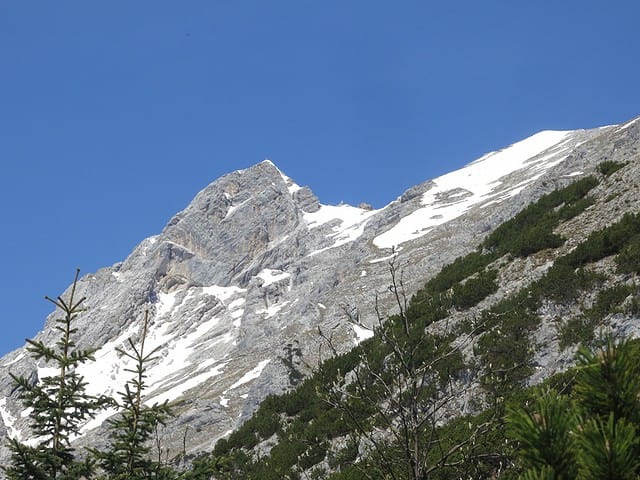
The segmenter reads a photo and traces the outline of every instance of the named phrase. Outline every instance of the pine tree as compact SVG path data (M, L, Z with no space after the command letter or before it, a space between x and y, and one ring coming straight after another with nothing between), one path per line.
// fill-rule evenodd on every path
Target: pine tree
M151 449L150 442L157 429L158 425L162 425L172 414L168 402L146 406L143 402L143 392L146 386L145 382L147 365L154 360L157 349L145 354L145 343L148 326L148 311L145 315L139 348L130 338L128 342L130 351L118 349L119 353L134 362L134 368L124 370L135 375L124 386L124 390L119 393L120 399L117 405L121 411L115 418L108 420L110 431L110 447L105 451L91 450L98 459L106 480L167 480L175 478L175 473L160 461L152 460L150 454Z
M523 464L527 470L524 478L536 478L564 479L568 480L575 478L576 468L572 450L571 433L577 422L576 414L572 412L572 406L570 400L567 396L560 395L557 391L550 389L537 395L533 403L532 411L516 408L509 410L510 434L520 442L520 454Z
M52 348L42 342L27 339L29 352L36 361L44 361L47 365L52 364L58 370L56 375L43 377L33 384L26 377L10 374L16 384L17 390L25 409L29 409L30 427L35 446L22 443L16 439L10 439L11 464L3 468L9 479L22 480L71 480L91 478L94 463L88 458L80 458L70 443L74 436L80 434L81 427L109 402L107 398L91 396L85 392L86 383L77 370L81 364L93 360L93 350L78 349L73 339L78 330L72 325L83 310L82 304L85 299L76 300L76 293L79 271L77 269L69 297L65 299L59 296L56 300L46 297L64 314L56 322L55 329L61 336Z
M603 347L593 352L581 347L577 356L576 382L571 395L562 395L551 389L537 396L530 412L521 408L512 409L509 416L510 432L520 445L519 453L524 468L523 479L548 479L612 480L635 479L640 473L640 403L640 353L635 343L623 341L618 344L608 337Z

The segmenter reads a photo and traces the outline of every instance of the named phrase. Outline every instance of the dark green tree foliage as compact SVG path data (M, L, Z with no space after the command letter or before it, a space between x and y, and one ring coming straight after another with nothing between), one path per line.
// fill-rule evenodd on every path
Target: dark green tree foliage
M430 294L443 293L472 275L480 272L496 258L476 251L463 257L459 257L449 264L442 268L440 272L433 278L426 283L424 290Z
M616 259L617 268L619 273L631 273L640 274L640 234L636 234L629 240L624 248L620 252Z
M529 338L530 334L539 324L539 318L536 313L540 302L538 297L526 289L498 303L483 313L480 323L483 329L487 330L478 340L475 352L480 358L485 368L484 385L491 391L493 396L506 396L511 389L523 386L525 381L531 373L531 347Z
M458 283L453 288L451 298L452 305L459 309L467 309L473 307L489 295L496 292L498 288L496 281L498 271L491 269L492 270L484 271L475 277L469 279L462 284Z
M94 416L96 412L108 403L106 398L88 395L85 390L86 383L76 369L82 364L94 360L92 350L78 349L73 339L78 330L72 324L83 310L82 305L84 298L76 299L76 289L79 271L77 271L68 299L60 297L54 300L46 296L62 313L62 317L55 320L59 339L52 348L39 341L27 340L32 357L56 368L58 374L39 379L38 383L32 383L24 377L11 374L24 407L32 410L29 416L32 436L38 439L37 446L28 446L15 439L10 439L9 446L12 453L10 466L3 468L9 479L71 480L91 477L94 464L87 458L81 458L70 443L73 436L79 434L83 424Z
M557 259L542 278L520 292L500 302L484 313L480 322L487 331L478 341L476 351L487 370L487 384L496 389L496 381L507 389L524 382L531 372L530 367L531 347L528 339L530 334L539 324L537 311L543 299L564 303L577 301L584 291L591 289L605 279L590 269L589 264L632 247L640 234L640 215L626 214L617 222L601 230L594 232L571 252ZM563 346L582 341L592 341L594 328L607 314L612 312L632 291L626 286L615 286L600 293L593 307L584 311L584 316L568 321L560 327L560 339Z
M531 287L531 292L539 298L544 297L560 303L564 303L575 301L580 296L582 292L592 287L602 278L598 275L587 269L582 267L576 268L567 263L565 257L560 257L547 272L543 278L536 282Z
M622 251L628 245L633 245L640 231L640 215L636 214L627 213L617 222L610 226L598 231L592 233L585 242L581 243L576 249L561 259L562 263L574 268L578 268L588 264L618 253Z
M551 478L568 480L575 478L576 468L573 456L571 437L571 432L575 427L576 420L571 408L570 399L559 394L554 390L549 390L536 396L530 410L525 410L519 407L510 411L510 434L520 442L520 454L524 467L537 474L534 478L540 478L539 475L552 473Z
M543 249L560 247L565 240L553 233L553 229L563 220L567 220L577 215L593 202L586 197L589 191L599 183L594 177L586 177L562 189L554 191L542 197L536 202L530 205L509 221L504 223L494 230L483 242L483 247L498 255L509 253L516 257L524 257Z
M143 403L142 396L146 386L145 382L147 366L154 358L157 349L148 353L144 351L148 325L148 311L145 316L139 347L129 338L129 350L116 349L121 355L133 361L134 367L126 370L134 375L124 386L124 390L119 392L120 400L115 403L120 412L113 418L108 420L110 432L110 445L106 451L91 450L99 461L105 480L167 480L174 477L173 472L159 460L153 460L150 453L151 449L150 443L158 426L163 424L173 414L167 401L149 407Z
M624 341L616 345L612 339L608 338L602 347L592 351L582 347L578 350L577 357L579 374L572 392L580 406L590 415L595 416L604 422L611 412L614 416L614 420L625 418L636 425L640 425L640 411L639 407L640 389L640 350L638 342Z
M596 301L592 307L583 311L583 314L569 320L562 324L559 329L559 337L561 349L579 343L587 344L593 340L598 326L606 316L617 311L624 300L633 293L632 287L623 284L611 287L600 291L597 296Z
M605 422L592 418L580 425L581 433L575 436L576 463L579 467L578 479L583 480L633 480L638 478L638 466L640 462L638 458L638 448L637 427L629 423L626 419L615 420L611 413Z
M520 443L519 455L525 472L522 478L540 478L594 480L636 479L640 473L640 418L639 414L640 376L640 351L637 342L624 341L617 345L609 337L602 347L594 351L581 348L577 355L578 365L575 370L576 379L571 394L560 394L552 389L539 393L529 409L513 408L509 415L510 434Z
M627 162L623 163L612 161L604 161L597 166L598 170L601 174L605 176L609 176L618 170L622 168L627 165Z

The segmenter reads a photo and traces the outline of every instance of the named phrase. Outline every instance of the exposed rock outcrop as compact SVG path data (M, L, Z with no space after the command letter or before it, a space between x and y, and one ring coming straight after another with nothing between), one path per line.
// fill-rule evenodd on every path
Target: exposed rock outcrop
M285 391L292 386L291 364L283 361L285 353L295 343L303 360L298 365L315 365L319 328L331 333L344 350L360 340L362 333L348 322L343 310L357 307L362 323L372 326L376 320L372 301L377 292L382 311L393 311L394 304L387 291L389 260L397 256L409 296L441 267L473 249L488 232L545 193L592 172L602 160L638 162L640 121L624 125L574 132L543 132L501 151L488 154L460 170L415 186L384 208L322 205L308 187L300 187L268 161L221 177L199 193L187 208L173 217L160 234L143 240L123 262L82 277L78 293L87 297L90 309L78 319L79 346L97 348L96 362L82 368L91 392L116 393L127 379L125 360L116 351L129 338L138 339L145 309L153 314L148 345L160 348L159 357L150 368L146 401L150 403L166 399L178 401L177 417L164 432L173 450L179 452L186 426L188 451L210 449L216 440L241 424L267 394ZM26 415L17 401L8 371L33 377L45 372L21 348L0 360L0 435L27 436ZM638 167L623 173L619 198L612 199L608 208L623 208L624 202L638 202ZM529 280L521 275L535 275L539 265L513 266L513 289ZM574 225L576 239L610 220L599 213L589 217L592 224ZM45 342L55 342L53 314L37 338ZM98 442L100 429L87 428L81 441ZM552 352L540 352L539 364L551 363ZM7 455L2 441L0 460Z

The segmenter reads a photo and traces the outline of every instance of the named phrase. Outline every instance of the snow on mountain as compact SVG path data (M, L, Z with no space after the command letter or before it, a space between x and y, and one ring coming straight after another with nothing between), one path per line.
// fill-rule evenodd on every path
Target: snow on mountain
M344 204L339 206L321 205L317 212L309 213L304 212L304 218L307 223L308 228L311 229L330 223L332 224L331 232L326 237L333 242L329 245L309 253L309 256L316 255L330 249L338 247L357 240L364 232L368 219L375 215L379 211L375 210L367 210Z
M433 180L433 187L423 194L421 201L421 208L404 217L392 228L374 239L374 244L380 248L393 248L424 235L433 228L458 217L475 205L482 203L486 206L503 201L518 193L547 170L563 160L570 149L570 139L573 132L565 131L544 131L499 151L489 153L459 170L444 175ZM501 179L517 171L527 169L527 174L522 181L503 189Z
M131 375L129 362L118 350L128 348L128 340L138 344L146 311L150 319L145 349L157 349L154 361L149 366L144 402L178 401L179 414L164 432L170 447L180 450L186 430L189 453L208 448L248 417L266 395L288 390L297 370L318 361L319 328L332 337L342 350L371 336L377 313L394 312L394 300L389 293L389 261L397 261L402 268L403 282L409 296L438 268L474 248L485 234L531 201L559 185L593 171L600 157L597 153L636 129L613 127L585 131L542 132L498 152L491 152L461 169L415 186L383 209L373 210L345 205L322 205L308 187L301 187L269 161L223 176L201 191L187 207L172 218L162 232L141 242L124 261L81 278L77 293L87 297L89 309L78 318L80 348L97 348L95 361L79 368L91 393L117 394ZM24 412L8 376L9 371L36 379L48 374L48 365L36 364L23 350L0 361L0 434L29 438ZM99 440L108 411L85 426L80 442ZM36 338L51 345L57 337L52 315ZM7 456L6 447L0 445L0 461Z

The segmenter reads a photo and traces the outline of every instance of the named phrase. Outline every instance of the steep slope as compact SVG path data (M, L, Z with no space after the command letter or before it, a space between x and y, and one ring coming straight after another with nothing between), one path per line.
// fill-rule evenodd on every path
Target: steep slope
M382 312L393 310L393 300L385 288L388 283L388 260L397 255L403 270L404 285L411 295L439 268L473 249L487 233L541 195L593 171L602 160L625 161L636 159L639 134L638 121L620 126L568 132L542 132L501 151L490 153L460 170L418 185L381 210L320 204L308 187L300 187L268 161L221 177L199 193L187 208L172 218L160 234L142 241L125 261L82 278L78 291L87 297L90 308L79 320L80 346L97 348L96 362L82 368L91 392L113 393L125 383L127 363L115 351L129 338L137 338L145 310L151 311L150 347L159 347L160 357L149 369L148 403L165 400L179 401L178 416L165 432L174 453L180 451L185 431L188 451L209 450L217 439L241 425L266 395L290 389L316 360L319 328L330 333L343 351L371 334L371 330L348 323L345 311L357 312L363 325L373 325L376 319L372 301L377 291ZM36 365L21 348L0 360L0 434L28 438L25 423L28 414L18 404L7 372L23 373L35 381L48 373L46 365ZM110 411L86 426L83 442L99 443L100 424ZM37 338L47 343L55 337L52 315ZM592 221L603 223L602 214Z
M613 144L600 143L601 163L586 177L545 195L491 232L474 251L446 266L415 294L402 315L392 315L374 337L349 352L323 363L301 386L288 394L267 399L248 422L216 446L214 453L196 462L205 472L209 461L223 460L225 473L215 478L333 478L338 479L391 478L391 468L399 478L423 478L412 469L421 464L432 478L514 478L512 469L518 469L513 443L504 428L505 405L526 405L532 394L530 387L543 382L569 392L577 372L562 373L574 364L578 344L596 346L605 334L620 339L639 337L640 299L640 159L638 152L638 124L631 123L614 130ZM419 394L412 389L421 384Z

